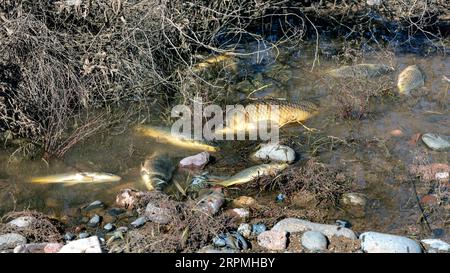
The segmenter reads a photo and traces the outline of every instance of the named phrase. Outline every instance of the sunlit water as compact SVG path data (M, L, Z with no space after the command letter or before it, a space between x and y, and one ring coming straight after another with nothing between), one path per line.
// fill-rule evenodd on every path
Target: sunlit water
M408 180L406 167L419 159L431 163L449 163L448 152L433 152L419 140L415 146L408 143L415 134L430 132L450 135L450 115L449 106L450 84L442 79L444 75L450 76L450 58L441 56L421 57L413 55L399 55L390 57L382 53L369 54L359 62L372 63L383 63L392 65L396 70L386 78L392 81L392 89L394 93L397 74L408 65L418 64L426 75L425 86L406 98L385 97L370 101L370 112L364 119L344 120L337 115L338 110L330 93L341 85L324 75L326 70L340 66L333 58L321 58L314 63L314 51L308 48L285 53L277 64L285 67L280 73L287 76L288 80L262 89L251 96L258 97L267 96L291 100L310 99L320 103L321 113L305 124L319 130L321 135L346 140L352 139L365 140L366 145L342 145L330 151L321 151L315 155L309 154L308 143L301 143L297 152L301 158L318 157L319 161L345 167L355 180L355 190L368 194L369 202L362 215L337 209L335 216L349 220L356 231L373 230L398 233L407 233L406 225L415 225L420 214L413 189ZM137 136L131 131L120 134L104 134L81 143L67 153L63 160L47 163L42 160L29 161L12 165L7 164L11 149L0 150L0 213L27 208L41 211L60 218L72 208L79 207L96 199L112 205L119 189L128 187L145 189L139 177L140 167L146 156L157 151L167 153L176 164L182 158L196 153L196 151L185 150L165 144L160 144L148 138ZM78 170L110 172L121 176L123 181L103 184L66 186L61 184L49 185L36 185L28 182L30 177ZM223 145L222 150L214 155L215 161L206 168L216 175L231 175L237 170L255 164L246 160L246 155L234 148L239 144L227 142ZM291 142L297 135L302 142L308 134L302 126L289 126L282 132L281 139L289 135ZM432 228L440 228L448 231L448 221L431 222ZM182 184L187 179L188 173L178 170L175 178ZM402 130L402 136L391 136L391 130ZM236 97L244 98L248 95L236 93ZM264 80L264 74L254 76ZM269 69L270 65L263 68Z

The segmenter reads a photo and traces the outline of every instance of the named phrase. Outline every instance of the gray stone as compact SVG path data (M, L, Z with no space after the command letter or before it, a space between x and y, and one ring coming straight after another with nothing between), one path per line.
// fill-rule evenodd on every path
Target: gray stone
M271 231L265 231L258 235L257 240L257 241L260 246L270 250L283 250L287 248L287 233L283 231L269 230Z
M422 250L419 244L415 241L406 237L394 235L375 232L366 232L360 235L360 237L362 250L368 253L421 253Z
M426 145L428 147L433 150L440 151L444 151L450 149L450 137L438 134L431 133L427 133L422 135L422 140Z
M147 217L143 216L138 218L130 224L132 227L137 228L143 226L147 221Z
M162 208L157 206L151 202L149 202L146 207L144 215L149 221L161 224L165 224L169 223L171 219L171 215L170 210L166 208Z
M87 232L81 232L78 237L80 238L78 239L84 239L89 237L91 235Z
M13 252L16 253L57 253L63 246L62 244L58 243L34 243L30 244L27 244L19 245L15 247Z
M94 227L98 226L101 220L101 217L100 216L96 214L96 215L93 216L89 221L87 225L90 227Z
M9 233L1 235L0 236L0 250L5 250L12 249L19 245L24 244L26 244L27 240L25 237L19 234L15 233Z
M100 242L97 236L93 236L91 237L77 240L69 242L69 243L62 247L58 253L101 253L102 251L101 247Z
M64 236L64 240L69 241L74 240L76 237L76 235L70 232L67 232Z
M105 231L109 232L113 230L114 229L114 225L112 223L109 223L105 224L103 228L104 228Z
M23 217L19 217L7 223L8 225L20 228L24 228L28 227L36 220L34 217L30 216L21 216Z
M446 252L450 252L450 244L441 240L437 239L425 239L420 241L429 248L428 252L433 249L433 250Z
M318 231L320 232L329 238L333 236L341 236L346 237L350 239L357 239L357 237L353 231L347 228L340 227L335 225L331 225L315 223L295 218L286 218L277 223L271 230L277 231L281 231L291 233L310 231Z
M326 237L320 232L316 231L308 231L303 234L301 238L301 242L302 246L311 251L322 251L327 249L328 242Z

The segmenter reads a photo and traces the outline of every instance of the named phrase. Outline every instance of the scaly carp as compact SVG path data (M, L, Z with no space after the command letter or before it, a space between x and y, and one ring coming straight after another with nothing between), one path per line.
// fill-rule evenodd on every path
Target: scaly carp
M233 53L228 52L221 55L219 55L213 56L206 59L202 62L198 63L193 67L193 71L197 73L214 66L221 64L232 69L232 70L236 70L237 68L236 62L235 62Z
M153 154L147 158L141 168L140 174L143 181L148 190L161 190L165 188L169 183L172 178L173 172L175 169L175 167L167 156L158 154Z
M32 178L31 181L33 183L45 184L56 183L63 183L69 185L73 185L81 183L93 183L114 182L121 181L121 177L113 174L108 173L88 172L77 172L75 173L68 173L52 175Z
M318 107L316 104L307 101L291 102L273 99L268 99L257 101L248 105L247 105L243 111L238 111L231 114L227 112L227 117L230 118L226 126L220 133L256 130L259 122L264 121L268 123L267 126L270 127L270 123L274 124L280 128L289 123L300 123L312 117L318 113ZM276 106L276 108L272 108L272 106Z
M399 93L402 94L409 95L412 90L420 87L424 85L424 77L421 71L417 65L411 65L406 68L399 74L398 79L397 86L399 90Z
M230 186L243 184L251 181L259 177L270 175L275 175L286 168L287 168L288 164L286 163L277 164L273 163L271 164L262 164L250 167L242 171L223 181L217 182L209 182L215 185L219 185L224 187L228 187Z
M391 67L386 65L380 64L359 64L351 66L343 66L339 68L328 71L329 75L336 78L373 78L389 73L395 70Z
M215 152L219 150L219 148L208 144L202 141L191 140L180 134L172 135L170 130L167 129L148 126L137 126L136 130L139 134L150 137L155 138L158 142L171 144L172 145L188 149L206 151L211 152Z

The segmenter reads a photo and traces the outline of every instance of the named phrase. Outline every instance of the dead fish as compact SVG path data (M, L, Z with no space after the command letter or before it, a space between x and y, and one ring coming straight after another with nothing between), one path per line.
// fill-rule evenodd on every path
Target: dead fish
M201 141L191 140L184 136L180 134L175 134L173 135L169 129L162 128L149 126L137 126L135 129L139 134L150 137L155 138L158 142L167 143L176 146L188 149L206 151L211 152L215 152L219 150L218 147L213 146L206 143L207 142Z
M113 174L108 173L90 172L77 172L75 173L68 173L45 176L32 178L31 181L33 183L45 184L54 183L63 183L67 185L73 185L81 183L93 183L114 182L121 181L121 177Z
M225 53L220 55L212 56L208 58L202 62L198 63L193 67L193 71L196 73L200 72L204 70L217 65L222 64L232 69L232 70L236 70L237 68L236 62L234 60L234 56L231 52L227 52Z
M386 65L380 64L358 64L351 66L343 66L339 68L328 71L329 75L336 78L372 78L380 76L389 73L395 70L391 67Z
M199 201L197 202L195 207L200 210L210 215L213 215L217 213L224 203L225 201L225 196L224 196L222 188L213 188L207 192L198 199Z
M284 163L277 164L273 163L274 164L262 164L250 167L242 171L223 181L219 182L211 182L211 183L225 187L228 187L234 185L238 185L246 183L251 181L259 177L270 175L274 175L287 168L288 164Z
M168 184L172 178L173 171L175 170L175 166L166 155L154 154L149 156L142 165L140 174L143 181L148 190L161 190L165 188Z
M232 115L226 126L222 131L224 133L228 132L249 131L257 129L258 123L262 121L270 122L274 123L280 128L289 123L300 123L312 117L317 114L319 109L317 105L308 101L290 102L273 99L268 99L264 100L259 100L250 104L245 107L244 113L239 112L235 115ZM278 107L277 113L271 110L276 110L276 108L272 109L272 106ZM266 126L270 126L269 122ZM228 112L227 115L231 115Z
M424 85L424 77L421 71L417 65L411 65L406 68L399 74L398 79L397 86L399 90L399 93L402 94L409 95L412 90L420 87Z

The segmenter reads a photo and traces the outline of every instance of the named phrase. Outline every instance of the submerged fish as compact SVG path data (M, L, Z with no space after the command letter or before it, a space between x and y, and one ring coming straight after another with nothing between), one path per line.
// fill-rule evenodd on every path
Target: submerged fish
M408 95L412 90L422 86L424 85L424 77L421 71L417 65L412 65L405 68L400 74L399 73L397 86L400 94L404 94Z
M224 64L234 70L237 68L234 59L234 55L230 52L228 52L221 55L213 56L208 58L202 62L196 64L193 69L194 72L200 72L213 66L220 64Z
M154 154L146 159L144 163L141 167L141 177L144 183L148 190L155 190L153 189L162 190L170 181L175 167L167 156L158 154Z
M339 68L328 71L329 75L336 78L374 78L393 71L394 69L389 66L381 64L358 64L351 66L343 66Z
M217 147L210 145L203 141L192 140L180 134L172 134L170 130L162 128L147 126L137 126L136 131L141 134L147 136L157 139L158 142L167 143L180 147L188 149L199 150L211 152L215 152L219 150Z
M222 132L237 131L248 131L257 129L258 123L262 121L268 122L267 126L269 127L271 122L281 128L283 126L290 123L300 123L310 118L318 113L318 107L316 104L307 101L291 102L273 99L267 99L265 100L256 101L246 106L243 113L238 111L236 115L232 115L227 125ZM272 109L272 106L276 106L277 108ZM272 111L277 109L277 113ZM231 115L228 112L227 115Z
M230 187L228 186L243 184L251 181L259 177L270 175L274 175L288 167L288 163L282 163L278 164L272 163L274 164L262 164L253 166L242 171L223 181L219 182L214 182L215 185L221 185L219 186Z
M122 177L112 174L108 173L86 172L79 172L75 173L68 173L39 177L32 178L31 181L33 183L39 183L43 184L52 183L64 183L68 185L72 185L80 183L92 183L113 182L120 181Z

